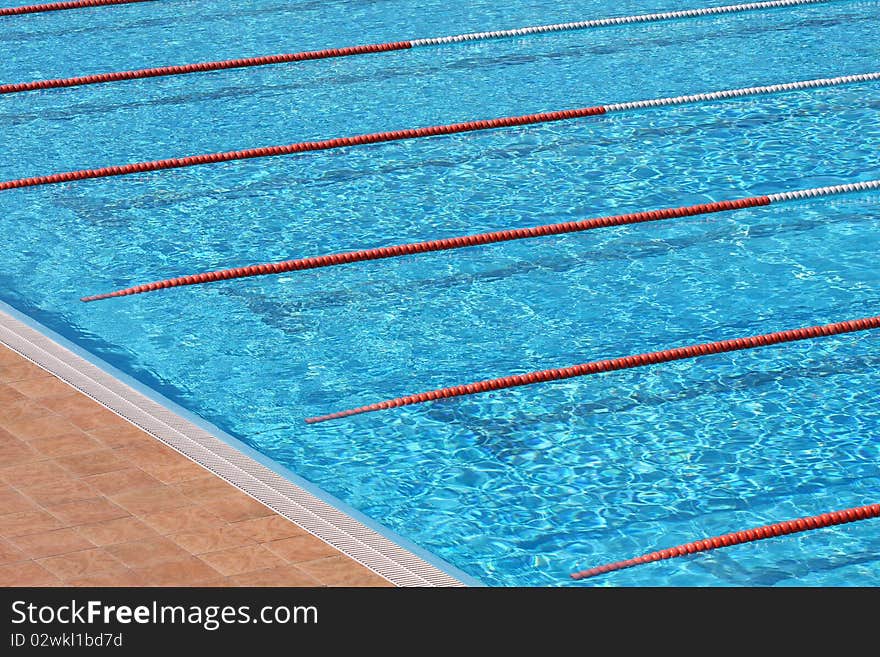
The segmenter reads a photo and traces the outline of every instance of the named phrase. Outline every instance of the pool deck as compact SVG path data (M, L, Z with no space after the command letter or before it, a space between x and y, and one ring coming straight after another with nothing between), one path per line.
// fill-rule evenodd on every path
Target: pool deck
M345 555L29 361L0 344L0 586L391 586L390 582Z

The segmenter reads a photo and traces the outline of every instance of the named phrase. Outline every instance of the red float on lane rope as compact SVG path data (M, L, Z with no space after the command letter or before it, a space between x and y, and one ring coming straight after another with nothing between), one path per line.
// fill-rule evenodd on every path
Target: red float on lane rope
M594 229L712 213L761 206L770 205L771 201L767 195L704 204L588 219L579 221L508 230L384 247L290 260L282 262L261 264L184 276L158 281L108 293L84 297L80 300L87 302L137 294L162 289L226 280L304 270L444 250L448 250L530 238L586 231Z
M756 528L701 540L650 553L637 557L580 571L571 575L572 579L579 580L648 563L760 540L874 518L880 517L880 504L872 504L864 506L786 521Z
M262 157L267 157L369 144L525 125L573 119L603 114L707 102L787 92L804 89L817 89L861 82L880 81L880 71L867 73L799 81L769 85L620 103L527 115L473 121L451 124L297 143L283 146L274 146L151 161L23 178L0 182L0 191L11 189L146 172Z
M349 47L226 60L205 62L183 65L158 67L91 75L0 85L0 94L6 94L37 90L68 87L120 81L240 68L313 60L325 59L409 49L413 46L409 41L391 43L373 44Z
M79 0L74 1L49 3L6 8L0 8L0 16L7 16L31 14L63 10L108 6L152 1L154 0Z
M67 172L0 182L0 191L12 189L147 172L263 157L269 157L410 139L526 125L572 119L603 114L606 108L599 106L569 110L548 112L522 116L508 117L394 131L365 134L356 136L304 142L281 146L276 146L142 162L130 164Z
M485 233L303 258L274 263L269 263L177 277L97 295L82 297L82 301L87 302L182 286L248 277L311 269L444 250L455 249L544 236L579 232L600 228L633 224L768 205L775 203L817 198L839 194L880 189L880 179L824 187L785 191L769 195L628 214L608 216L577 221Z
M767 1L626 16L622 16L472 33L415 39L374 46L357 46L288 55L272 55L243 59L159 67L129 71L0 85L0 94L23 92L41 89L59 88L172 75L178 75L224 69L264 65L332 57L338 57L421 47L446 45L585 29L652 23L689 18L706 17L805 5L823 4L834 0L771 0ZM76 5L79 3L55 3L63 5Z
M321 416L308 418L304 421L311 424L365 413L432 401L539 383L547 382L692 358L706 355L750 349L784 343L880 328L880 316L871 317L819 326L807 327L760 335L701 344L588 363L562 368L539 371L487 380L410 395Z

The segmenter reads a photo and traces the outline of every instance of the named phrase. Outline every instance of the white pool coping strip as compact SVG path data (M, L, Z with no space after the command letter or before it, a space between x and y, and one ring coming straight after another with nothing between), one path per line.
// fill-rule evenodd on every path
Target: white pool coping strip
M42 331L6 312L7 305L0 302L0 343L66 383L173 449L395 585L403 587L456 587L481 584L463 573L449 574L456 568L427 553L423 557L337 507L230 444L232 437L209 431L112 375L94 363L49 337ZM426 559L442 563L443 569Z

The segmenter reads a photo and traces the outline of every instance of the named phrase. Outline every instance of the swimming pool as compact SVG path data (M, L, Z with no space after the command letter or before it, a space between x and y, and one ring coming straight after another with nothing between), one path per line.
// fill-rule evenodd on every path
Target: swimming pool
M880 335L868 332L481 395L307 426L303 418L421 390L632 353L876 314L880 295L876 192L303 272L223 282L85 305L84 295L182 274L318 254L880 178L880 84L873 82L514 128L1 192L1 299L487 585L564 585L573 570L712 534L873 501L880 478ZM880 3L840 1L759 12L563 33L358 57L0 96L0 180L168 157L873 71L878 66ZM472 2L463 7L395 0L280 3L266 0L235 10L191 2L138 3L121 9L72 11L6 21L0 34L0 81L16 81L714 5L719 2ZM588 584L620 585L861 584L880 582L880 538L869 522L619 572Z

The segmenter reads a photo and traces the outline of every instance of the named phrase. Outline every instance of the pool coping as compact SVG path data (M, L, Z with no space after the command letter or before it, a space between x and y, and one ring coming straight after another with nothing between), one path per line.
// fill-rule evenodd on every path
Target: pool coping
M160 441L395 585L403 587L443 587L484 586L478 580L393 532L232 436L127 375L0 300L0 343L7 347Z

